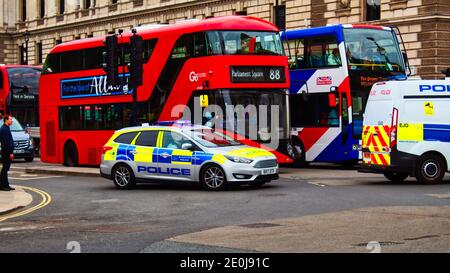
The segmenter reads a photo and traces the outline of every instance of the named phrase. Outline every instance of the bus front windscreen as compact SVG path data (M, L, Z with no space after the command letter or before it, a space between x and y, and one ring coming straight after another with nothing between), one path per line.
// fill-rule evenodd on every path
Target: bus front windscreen
M218 52L223 46L224 54L227 55L284 55L284 54L279 33L274 32L254 31L216 31L208 33L208 37L214 52Z
M38 94L39 80L42 71L38 68L26 67L13 67L11 68L7 68L7 72L10 86L10 89L12 93L12 99L16 101L25 101L34 100Z
M221 89L211 94L214 96L213 102L223 110L223 121L222 128L235 132L249 139L265 143L273 141L272 137L276 137L280 140L284 140L289 138L289 119L287 95L283 90L237 90Z
M353 28L344 29L344 35L345 39L348 64L350 70L382 71L401 72L405 72L405 65L394 32L385 30L377 29Z

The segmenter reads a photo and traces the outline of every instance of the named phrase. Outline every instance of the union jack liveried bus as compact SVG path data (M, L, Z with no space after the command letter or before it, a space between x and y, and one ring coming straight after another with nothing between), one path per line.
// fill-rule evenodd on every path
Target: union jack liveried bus
M363 113L371 87L377 81L393 79L406 79L406 55L401 50L399 41L401 36L397 28L368 25L333 25L321 27L297 30L288 30L282 34L283 45L289 59L290 77L291 81L290 92L290 102L293 145L288 153L294 158L297 165L304 165L313 162L325 162L352 165L356 164L360 158L360 142L362 130Z
M131 52L130 43L131 33L124 33L118 40L119 51L124 52L118 61L120 77L123 83L119 87L108 86L103 64L102 54L105 50L105 37L98 37L64 43L53 48L47 57L40 82L41 156L41 161L69 165L99 165L103 146L113 134L115 130L134 125L136 118L138 124L169 122L181 119L197 124L195 119L190 119L182 113L174 115L174 108L187 108L195 110L197 106L205 110L204 115L200 114L200 123L209 125L209 121L220 120L227 123L235 123L234 112L212 113L206 111L209 105L217 105L223 109L229 106L253 106L260 111L258 116L247 112L242 115L242 123L246 127L262 116L267 116L266 127L258 129L252 137L246 129L243 133L236 127L220 127L227 135L236 136L244 144L267 149L276 155L279 163L289 163L293 161L287 154L287 147L290 140L290 129L288 99L289 78L288 61L283 51L279 29L269 22L249 16L230 16L158 26L143 26L136 29L144 44L143 85L137 88L137 114L134 118L132 105L134 89L128 88L129 72L125 65L129 62ZM275 133L279 141L277 148L267 147ZM271 108L278 105L278 114L272 115ZM274 120L277 125L268 127Z

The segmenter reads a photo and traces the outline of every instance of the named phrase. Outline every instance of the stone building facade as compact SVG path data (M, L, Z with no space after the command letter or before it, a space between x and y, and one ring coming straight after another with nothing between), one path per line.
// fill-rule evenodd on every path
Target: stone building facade
M246 1L242 0L0 0L0 63L24 63L24 51L28 51L28 64L41 64L47 54L56 44L76 39L104 35L119 29L129 29L134 26L159 23L172 23L178 20L237 14L245 14L255 16L274 22L275 18L274 6L284 6L286 17L286 27L290 29L310 27L339 23L366 23L398 26L403 36L410 62L417 74L425 78L443 77L439 71L450 66L450 0L250 0ZM25 32L29 32L28 47L25 46Z

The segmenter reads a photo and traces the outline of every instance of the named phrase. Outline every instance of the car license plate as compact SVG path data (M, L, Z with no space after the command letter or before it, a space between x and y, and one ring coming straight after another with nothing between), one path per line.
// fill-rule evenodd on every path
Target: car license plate
M262 170L262 175L266 175L275 174L277 173L277 169L276 168L272 168L270 169L266 169Z
M15 150L14 149L13 154L21 154L25 152L25 150Z

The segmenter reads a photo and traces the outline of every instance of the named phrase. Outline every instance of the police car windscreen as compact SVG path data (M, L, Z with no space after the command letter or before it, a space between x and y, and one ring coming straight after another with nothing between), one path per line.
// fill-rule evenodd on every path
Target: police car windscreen
M200 143L202 145L209 148L232 146L242 145L240 143L225 135L219 132L208 129L204 129L200 130L193 130L190 132L190 136L196 141Z

